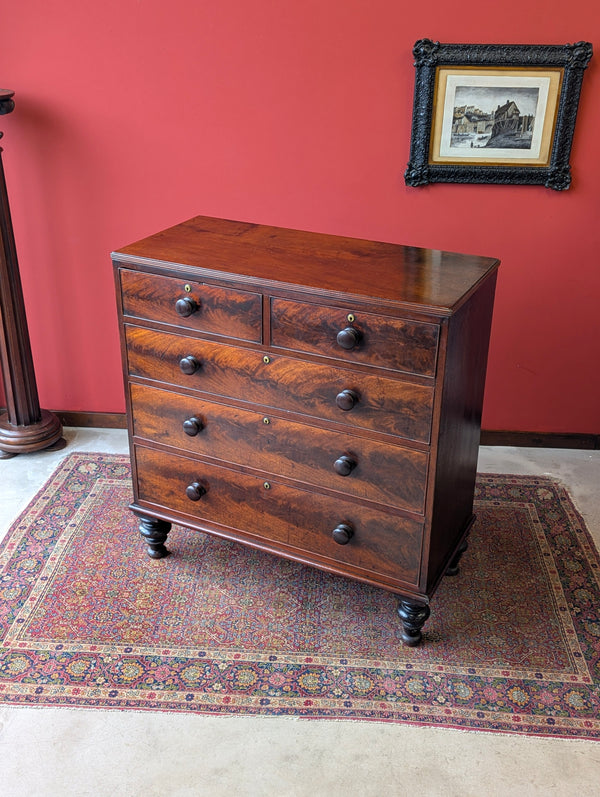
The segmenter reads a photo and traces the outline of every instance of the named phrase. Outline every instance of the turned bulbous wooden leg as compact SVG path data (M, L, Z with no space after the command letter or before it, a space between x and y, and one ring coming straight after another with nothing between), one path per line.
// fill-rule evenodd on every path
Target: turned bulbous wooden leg
M405 645L411 647L418 645L421 641L422 637L421 630L423 625L430 615L430 605L404 599L399 602L398 614L402 622L403 627L402 640Z
M159 559L168 556L169 552L164 543L166 542L168 534L171 528L171 524L165 521L159 519L146 517L141 517L140 520L139 530L147 545L147 552L148 556L154 559Z

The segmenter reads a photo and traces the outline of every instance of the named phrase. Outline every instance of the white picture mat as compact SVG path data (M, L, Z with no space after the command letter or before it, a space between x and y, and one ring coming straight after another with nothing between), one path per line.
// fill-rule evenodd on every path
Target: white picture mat
M450 157L462 159L487 160L494 158L532 160L540 157L541 144L551 79L545 76L520 76L449 74L446 79L446 88L444 97L443 120L439 153L440 157ZM532 137L531 149L506 149L483 147L479 149L468 149L452 146L451 139L456 90L460 87L470 87L494 89L505 89L506 98L510 100L510 88L537 88L539 92Z

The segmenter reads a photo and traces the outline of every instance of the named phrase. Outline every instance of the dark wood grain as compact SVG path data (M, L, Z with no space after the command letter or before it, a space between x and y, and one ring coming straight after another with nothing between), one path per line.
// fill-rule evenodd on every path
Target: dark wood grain
M573 433L542 433L529 431L523 432L492 430L481 429L481 445L490 446L506 446L575 449L600 450L600 435ZM127 429L127 416L126 412L114 413L101 413L85 411L77 412L55 409L52 411L57 415L63 426L78 427L110 428Z
M448 322L447 348L443 376L443 401L435 411L439 411L437 453L435 472L435 501L433 505L428 563L422 574L427 591L431 592L443 574L470 525L473 513L473 500L480 435L481 415L496 277L495 272L468 304L464 305Z
M189 388L225 398L230 397L266 408L282 408L292 412L423 442L429 442L431 421L433 390L425 386L318 364L301 361L281 355L265 355L263 351L244 349L205 340L199 340L127 325L126 334L129 370L132 375L161 381L167 384ZM348 412L340 411L335 402L336 397L344 388L356 391L360 398L358 405ZM178 363L192 355L201 365L193 374L183 374Z
M365 438L296 423L270 414L266 415L132 383L130 387L133 412L133 432L138 437L206 458L218 458L224 462L262 471L264 476L278 475L315 486L417 512L423 512L428 459L427 453L401 446L374 442ZM343 456L351 457L357 463L347 476L339 476L334 463ZM183 423L191 418L199 418L203 427L191 437L184 432Z
M439 329L437 325L412 322L388 316L376 315L353 308L341 308L288 301L281 299L271 299L271 343L275 347L321 355L353 363L363 363L397 371L410 372L427 376L435 376ZM348 328L355 330L358 341L349 351L337 343L337 334Z
M422 523L402 516L384 513L350 501L292 488L270 479L266 488L264 479L175 455L136 446L135 451L138 476L138 502L176 510L189 516L190 525L206 530L218 531L217 527L276 542L338 562L346 563L365 572L370 577L381 574L403 583L415 583L418 575L422 535ZM340 545L333 539L333 532L341 522L351 525L354 531L350 544ZM192 501L185 495L188 485L200 481L207 491L199 501Z
M489 258L463 255L435 250L267 226L200 216L118 250L114 255L115 262L133 257L176 264L185 264L214 273L229 274L241 280L245 277L253 284L277 284L364 298L416 307L422 311L427 308L447 315L471 293L475 285L499 262Z
M164 277L123 269L120 275L123 298L123 311L125 315L204 332L260 343L262 339L262 298L260 294ZM197 309L187 317L181 316L176 309L176 302L182 299L191 299Z

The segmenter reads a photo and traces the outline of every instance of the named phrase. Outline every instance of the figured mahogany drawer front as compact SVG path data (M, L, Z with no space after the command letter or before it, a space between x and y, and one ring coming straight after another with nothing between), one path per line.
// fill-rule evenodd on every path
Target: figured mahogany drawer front
M249 467L361 498L418 512L423 512L428 458L426 453L390 444L377 443L363 438L304 425L279 418L177 394L133 383L131 388L133 431L136 436L195 454Z
M178 279L122 269L120 272L124 315L243 340L260 343L262 339L262 298L260 294Z
M347 360L353 362L428 376L435 376L439 330L437 325L372 314L359 311L295 302L274 298L271 302L271 340L273 346Z
M130 374L219 396L300 413L304 415L428 443L430 438L433 389L425 386L298 360L289 357L265 355L263 351L250 350L126 325L128 362Z
M296 549L301 556L315 557L315 562L327 565L327 560L351 566L369 576L379 574L416 585L418 577L423 528L420 522L402 516L384 513L353 502L286 486L272 479L239 473L226 468L136 446L137 490L139 502L170 509L188 516L209 532L213 524L226 532L229 528L240 533L240 537ZM341 539L348 537L347 544L340 544L334 540L334 530ZM284 549L285 554L293 556L293 552Z

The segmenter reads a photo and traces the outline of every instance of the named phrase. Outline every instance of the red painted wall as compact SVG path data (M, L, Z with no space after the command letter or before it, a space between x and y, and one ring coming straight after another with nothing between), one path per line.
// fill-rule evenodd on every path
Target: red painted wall
M575 0L567 7L559 1L507 0L500 6L466 0L458 7L444 0L408 4L392 0L218 0L105 0L95 3L78 0L21 0L3 7L0 84L16 91L16 111L1 119L5 164L41 402L48 409L119 413L124 407L109 251L198 213L500 257L503 262L499 279L483 423L487 429L600 433L599 208L600 160L598 156L600 19L597 0ZM412 44L423 36L447 42L565 43L585 39L598 51L586 73L572 155L573 187L563 194L539 187L435 185L417 189L404 186L403 175L409 151L413 87Z

